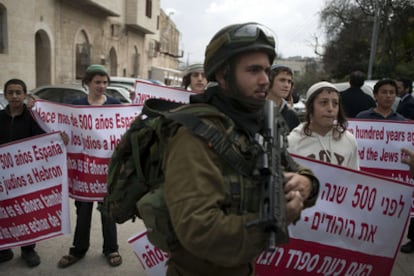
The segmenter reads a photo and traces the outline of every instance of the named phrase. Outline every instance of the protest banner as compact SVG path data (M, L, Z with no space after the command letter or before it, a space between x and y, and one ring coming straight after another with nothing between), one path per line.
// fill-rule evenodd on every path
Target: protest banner
M106 193L106 183L109 160L113 151L123 135L135 118L141 111L142 107L135 105L118 105L86 106L66 105L40 100L35 102L33 109L34 117L41 127L48 131L55 130L63 131L67 133L69 137L69 143L67 146L67 160L69 183L69 192L71 197L78 200L89 201L101 201Z
M409 168L406 164L400 163L403 157L402 148L406 148L410 149L414 148L414 129L412 128L414 121L366 120L361 120L354 119L349 121L348 129L356 138L358 145L358 151L360 163L360 170L385 176L414 185L414 180L410 173ZM413 191L413 198L411 202L411 216L414 217L414 189Z
M307 159L299 156L294 156L297 162L306 167L310 168L318 178L321 184L319 196L315 206L304 210L299 221L294 225L288 226L291 238L289 244L280 246L273 251L263 252L256 262L257 275L386 275L390 275L409 216L412 189L411 185L384 177Z
M147 276L153 276L166 275L166 262L169 258L169 254L165 252L151 244L147 237L147 233L145 230L134 235L127 240L133 250L145 272Z
M70 231L66 157L66 149L59 133L55 132L13 142L0 146L0 250L30 244L56 236L69 233Z
M190 95L195 93L181 89L174 88L165 86L160 86L153 84L146 83L141 81L137 80L135 86L135 93L134 104L143 105L146 100L150 98L155 98L182 103L188 103Z
M106 193L106 183L108 164L113 151L123 135L134 120L141 112L144 99L153 98L161 98L179 102L188 102L191 92L146 83L137 81L136 89L139 93L140 104L126 105L81 106L75 105L60 104L42 100L37 100L32 110L33 115L40 126L46 131L63 131L68 134L70 141L67 147L68 158L69 194L73 199L85 201L101 201Z
M353 119L349 121L348 129L356 138L358 145L358 151L360 162L360 166L361 170L389 177L401 181L414 184L414 181L410 175L408 166L400 162L403 155L400 149L404 147L410 149L414 148L414 128L412 128L414 121L367 120L357 119Z
M273 250L265 251L256 259L256 276L283 275L390 275L407 222L411 199L410 194L412 187L406 183L367 173L355 171L345 168L300 157L294 156L296 161L313 170L321 185L319 196L315 206L304 210L299 221L294 225L289 225L290 240L289 244L278 246ZM156 248L146 239L146 232L141 232L130 238L129 242L148 276L165 274L165 264L168 254Z

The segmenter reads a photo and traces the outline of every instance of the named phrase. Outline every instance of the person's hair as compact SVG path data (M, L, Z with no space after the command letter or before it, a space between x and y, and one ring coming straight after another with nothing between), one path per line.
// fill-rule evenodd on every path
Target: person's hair
M412 86L412 82L413 84L412 80L409 79L405 77L400 77L402 78L398 78L397 81L400 81L403 85L404 89L408 89L410 94L411 90L412 92L413 87Z
M355 71L350 74L350 76L349 83L351 87L359 87L363 86L364 83L366 79L366 74L360 71Z
M223 70L223 77L226 82L228 85L228 90L231 91L237 91L236 76L236 66L239 60L241 55L246 53L245 51L244 53L240 53L236 55L231 57L222 64L219 70Z
M305 104L306 108L305 121L304 128L303 128L305 135L310 136L312 135L312 130L310 129L311 117L314 111L314 103L317 96L324 91L331 93L337 93L339 97L337 121L337 124L333 126L333 138L338 139L342 136L342 134L346 131L348 124L342 105L341 97L338 91L330 87L322 87L317 90L307 99Z
M378 94L379 89L383 86L386 85L391 85L395 88L396 94L398 90L396 82L392 79L390 79L386 78L388 79L383 79L378 81L374 86L373 93L374 95Z
M281 73L282 72L283 72L293 77L293 71L289 67L281 65L274 65L271 67L270 76L270 82L269 87L272 87L274 82L275 77ZM293 79L292 81L292 88L293 86Z
M4 93L6 93L7 89L8 86L11 85L18 85L22 86L24 93L27 94L27 87L23 80L17 79L11 79L7 81L4 85Z
M105 68L101 65L90 65L87 69L85 74L82 80L82 86L84 86L88 83L97 75L102 76L106 76L108 79L108 83L110 83L110 77Z
M182 83L181 86L185 89L187 89L191 82L191 73L187 73L189 74L184 75L182 79Z

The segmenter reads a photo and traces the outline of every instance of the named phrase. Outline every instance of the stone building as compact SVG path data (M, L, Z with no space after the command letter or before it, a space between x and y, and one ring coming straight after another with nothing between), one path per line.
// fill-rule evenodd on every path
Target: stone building
M0 0L0 84L11 78L22 78L27 84L29 89L46 84L79 82L89 64L96 63L105 65L112 76L121 76L143 78L153 77L153 71L155 67L173 71L178 68L178 49L179 33L174 24L171 20L164 20L170 30L166 35L175 39L170 41L171 47L166 51L169 55L163 54L160 39L160 30L167 28L160 24L162 16L167 17L161 10L159 0L5 0Z
M180 34L171 18L172 13L167 15L161 8L160 15L160 27L157 34L153 35L148 35L149 40L151 40L155 43L158 43L156 47L157 51L152 51L155 57L152 61L152 65L149 71L148 78L153 79L161 80L168 85L180 85L182 78L182 71L178 70L179 64L179 58L183 58L183 51L179 51L179 46ZM147 48L151 49L151 46Z

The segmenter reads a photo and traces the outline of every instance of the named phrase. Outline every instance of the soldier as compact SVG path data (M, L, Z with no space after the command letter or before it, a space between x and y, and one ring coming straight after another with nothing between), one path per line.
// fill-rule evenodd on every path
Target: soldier
M176 245L170 251L167 275L254 275L254 259L267 248L270 232L264 225L259 224L247 225L259 219L260 188L263 183L253 176L253 170L242 175L230 166L207 144L184 127L179 127L168 140L165 156L164 168L165 184L165 200L177 241ZM207 80L219 83L207 89L203 94L193 95L190 102L212 105L234 122L237 150L246 162L256 163L257 151L253 150L259 146L254 138L264 127L264 107L269 86L270 67L275 57L275 39L270 30L261 24L254 23L233 24L220 30L212 39L206 48L204 67ZM315 203L319 187L319 183L310 170L301 168L296 172L285 172L286 223L288 224L298 219L303 208L311 206Z

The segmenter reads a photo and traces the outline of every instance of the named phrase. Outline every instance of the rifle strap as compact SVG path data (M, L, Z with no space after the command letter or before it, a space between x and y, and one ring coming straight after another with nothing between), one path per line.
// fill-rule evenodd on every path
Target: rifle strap
M183 105L183 104L157 99L148 99L145 103L142 113L150 117L157 116L162 116L166 118L177 122L186 128L192 133L205 141L209 147L213 148L218 155L231 167L237 171L241 175L246 176L250 174L253 168L253 166L235 149L234 144L229 137L225 136L223 132L213 125L204 122L193 112L174 110L175 109Z
M171 113L165 114L166 118L173 120L179 123L185 127L191 132L205 141L209 147L213 148L218 155L231 167L236 170L240 174L246 176L252 171L252 167L234 147L232 142L216 127L203 122L200 118L195 115L191 113Z

